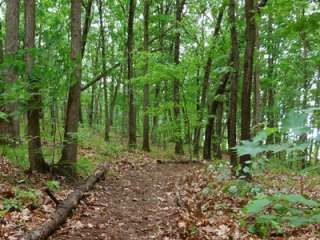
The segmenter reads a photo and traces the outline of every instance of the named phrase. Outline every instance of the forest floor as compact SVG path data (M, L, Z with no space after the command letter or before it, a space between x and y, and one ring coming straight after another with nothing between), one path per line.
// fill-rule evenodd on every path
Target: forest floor
M212 239L216 240L233 239L255 240L260 239L292 240L301 239L315 240L320 238L320 224L308 225L300 228L284 227L282 234L278 234L271 230L266 238L262 238L254 234L249 233L247 227L240 223L245 219L250 220L243 213L242 209L255 195L254 191L261 191L266 194L283 193L301 194L313 199L320 199L320 180L317 175L305 177L279 169L275 171L266 171L255 176L251 183L246 183L230 178L227 161L223 160L205 164L191 162L187 164L181 164L174 162L184 159L175 159L156 151L148 155L140 151L130 152L120 149L116 154L108 155L104 147L94 149L90 146L81 146L80 154L81 171L92 168L89 164L94 159L107 160L110 164L110 169L105 179L99 182L92 191L87 194L78 207L64 225L52 236L49 240L85 239L96 240L153 240L200 240ZM34 174L28 175L5 158L0 157L0 239L17 240L27 231L42 224L56 208L52 200L42 191L52 179L47 175ZM59 200L63 200L74 189L73 185L66 184L62 179L58 179L61 185L54 194ZM90 159L88 162L82 159Z
M82 205L64 227L59 230L51 239L59 240L74 239L98 239L105 240L109 239L124 240L140 240L163 239L170 232L176 231L177 224L175 222L178 215L178 206L176 200L176 192L179 187L179 182L187 175L195 170L200 165L186 164L159 164L152 159L140 155L127 153L118 159L117 164L113 165L111 173L104 179L86 199Z

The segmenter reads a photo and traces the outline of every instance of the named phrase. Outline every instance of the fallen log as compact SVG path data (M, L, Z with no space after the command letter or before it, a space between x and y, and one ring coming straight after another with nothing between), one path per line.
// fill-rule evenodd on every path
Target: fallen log
M157 164L195 164L204 165L206 164L202 161L196 160L168 160L164 161L162 160L157 160Z
M103 178L108 168L106 164L102 164L104 165L98 167L94 174L87 178L85 183L76 188L73 192L69 194L67 198L59 203L55 211L46 222L45 222L40 226L32 230L24 235L20 240L39 240L46 239L56 231L66 220L72 211L72 210L76 208L80 201L83 197L85 193L92 189L99 180Z

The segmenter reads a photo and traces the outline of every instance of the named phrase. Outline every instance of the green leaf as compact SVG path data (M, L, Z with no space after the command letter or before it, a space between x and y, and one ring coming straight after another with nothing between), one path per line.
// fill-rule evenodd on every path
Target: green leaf
M259 199L251 201L243 208L244 212L248 214L256 214L266 209L272 202L272 201L267 198L261 198L263 199Z

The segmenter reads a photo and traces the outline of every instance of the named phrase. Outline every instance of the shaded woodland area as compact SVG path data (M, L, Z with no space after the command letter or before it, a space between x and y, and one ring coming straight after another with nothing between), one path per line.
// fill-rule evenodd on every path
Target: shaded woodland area
M320 21L320 2L315 0L214 0L37 0L0 0L0 239L45 239L54 233L53 239L84 239L90 236L105 239L320 239L320 178L320 57L319 53ZM95 211L107 214L102 219ZM50 216L54 220L50 223L44 221ZM156 213L150 213L151 209L159 209ZM131 204L137 204L133 212Z

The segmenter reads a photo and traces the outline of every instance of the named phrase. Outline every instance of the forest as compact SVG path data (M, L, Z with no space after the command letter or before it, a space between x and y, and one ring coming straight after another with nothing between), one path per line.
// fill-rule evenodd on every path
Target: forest
M50 0L0 0L0 239L8 240L71 239L130 240L157 239L161 240L286 239L320 240L320 0Z

